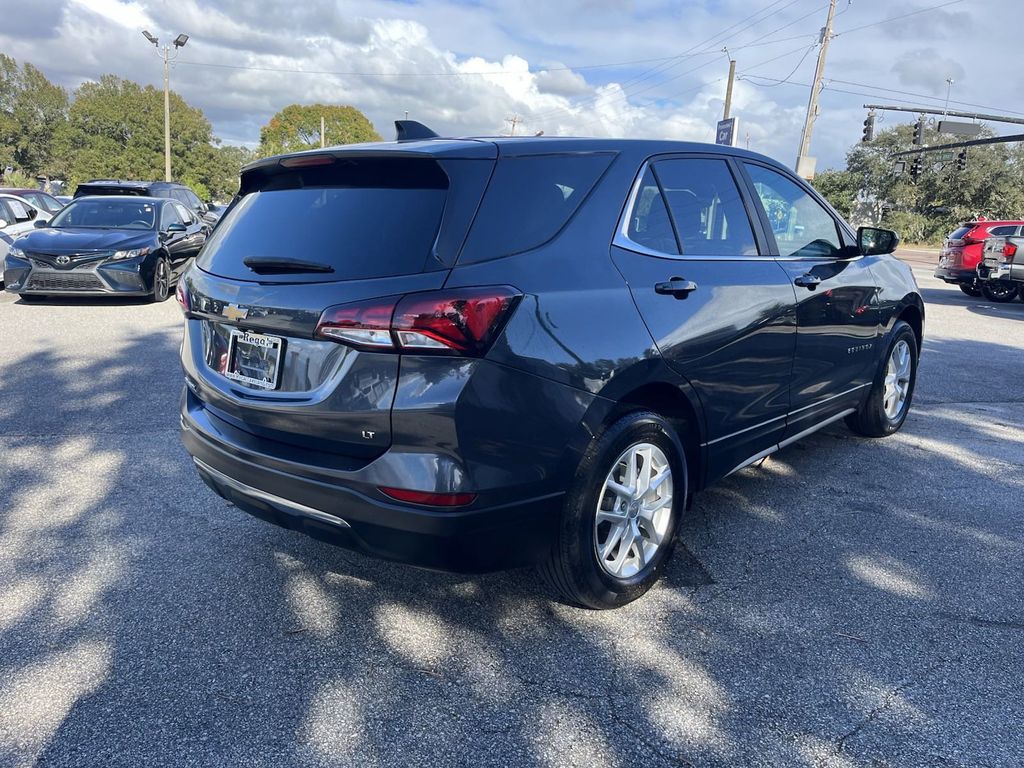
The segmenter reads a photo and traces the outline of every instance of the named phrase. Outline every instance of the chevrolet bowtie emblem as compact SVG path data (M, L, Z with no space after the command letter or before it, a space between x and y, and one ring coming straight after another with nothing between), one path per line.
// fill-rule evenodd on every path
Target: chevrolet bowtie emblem
M225 318L234 321L242 320L246 318L249 310L234 304L228 304L223 308L222 313Z

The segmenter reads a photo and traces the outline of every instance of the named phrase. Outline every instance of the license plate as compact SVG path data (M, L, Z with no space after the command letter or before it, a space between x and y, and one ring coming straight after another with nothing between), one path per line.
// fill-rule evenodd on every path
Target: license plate
M242 331L232 331L227 352L227 358L224 374L227 378L240 382L249 386L269 390L276 389L283 359L284 340L279 337Z

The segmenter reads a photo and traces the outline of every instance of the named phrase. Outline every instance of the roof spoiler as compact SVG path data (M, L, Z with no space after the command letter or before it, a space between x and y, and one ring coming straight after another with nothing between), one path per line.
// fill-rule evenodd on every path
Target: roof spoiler
M395 120L396 136L396 140L400 142L407 141L427 140L431 139L440 138L438 134L419 122L412 120Z

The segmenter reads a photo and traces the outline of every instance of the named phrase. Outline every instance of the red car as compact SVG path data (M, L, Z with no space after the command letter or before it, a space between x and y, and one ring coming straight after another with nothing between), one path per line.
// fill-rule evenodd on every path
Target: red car
M1016 236L1024 232L1024 221L991 221L981 218L965 223L949 235L939 253L938 265L934 275L948 283L958 285L965 294L976 297L983 295L991 301L1009 301L1014 298L1015 290L1004 296L1006 289L995 281L982 282L978 280L976 268L981 259L983 245L986 238L1001 236Z

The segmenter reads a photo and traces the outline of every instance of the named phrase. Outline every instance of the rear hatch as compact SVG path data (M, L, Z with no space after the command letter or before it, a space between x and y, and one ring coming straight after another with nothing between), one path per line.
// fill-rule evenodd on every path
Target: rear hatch
M493 167L494 144L469 142L463 150L439 158L425 152L386 150L306 154L261 162L244 170L239 198L220 223L184 282L182 296L190 308L182 359L193 394L211 415L233 428L288 446L369 461L390 446L390 412L398 379L400 355L386 350L365 351L317 335L318 324L327 308L442 288L456 257Z

